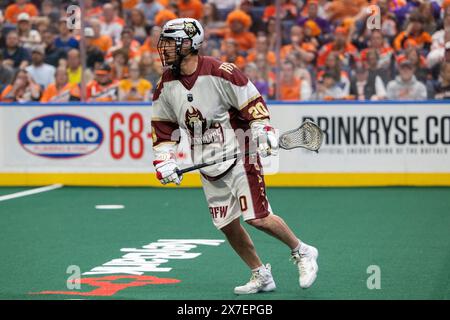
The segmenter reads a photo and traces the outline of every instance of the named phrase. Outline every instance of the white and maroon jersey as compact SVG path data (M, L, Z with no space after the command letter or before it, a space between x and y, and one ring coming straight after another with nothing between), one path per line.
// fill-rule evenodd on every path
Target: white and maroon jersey
M269 119L269 113L265 102L256 88L248 79L235 65L228 63L223 63L211 57L199 56L197 69L192 75L175 77L170 70L166 70L156 88L153 99L152 129L153 137L153 148L156 159L159 155L174 152L175 144L179 142L179 128L186 130L189 134L194 163L198 163L221 159L226 155L231 155L237 152L239 145L235 132L239 129L246 131L247 137L251 137L249 131L251 121ZM216 177L220 175L233 165L234 161L230 160L200 169L201 173L209 177Z

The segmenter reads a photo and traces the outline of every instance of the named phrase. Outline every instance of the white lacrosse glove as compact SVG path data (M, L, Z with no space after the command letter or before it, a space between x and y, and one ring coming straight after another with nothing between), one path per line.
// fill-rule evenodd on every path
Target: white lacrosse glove
M279 144L278 146L278 140L275 133L275 129L267 122L254 121L251 125L252 135L253 139L257 144L257 150L258 154L262 157L266 157L271 155L276 156L278 153Z
M174 158L172 157L164 157L167 159L163 160L159 156L158 159L152 162L156 171L156 175L160 182L164 185L168 183L174 183L178 185L182 182L182 175L178 176L177 171L179 168Z

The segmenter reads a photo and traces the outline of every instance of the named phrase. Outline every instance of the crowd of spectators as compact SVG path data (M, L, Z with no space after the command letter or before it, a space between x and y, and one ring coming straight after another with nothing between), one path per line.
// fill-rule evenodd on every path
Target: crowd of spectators
M190 17L200 20L205 30L205 40L201 53L237 65L252 81L266 99L295 100L405 100L450 99L450 0L280 0L279 13L274 1L256 0L84 0L85 11L83 15L85 44L81 44L80 12L73 9L77 2L64 0L0 0L0 102L22 102L31 101L56 102L79 101L83 96L89 101L151 101L152 94L163 71L156 47L161 29L166 21L179 17ZM86 56L81 57L80 48L85 48ZM85 86L80 85L84 76Z

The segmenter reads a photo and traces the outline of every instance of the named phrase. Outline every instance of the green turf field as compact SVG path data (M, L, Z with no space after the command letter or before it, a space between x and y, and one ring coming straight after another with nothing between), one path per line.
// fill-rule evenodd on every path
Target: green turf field
M45 291L89 292L96 288L83 283L80 290L70 290L66 288L67 266L78 265L83 273L124 255L120 248L138 248L161 239L225 239L212 225L201 189L101 188L82 188L66 187L52 191L0 202L0 216L1 230L0 299L273 299L450 299L450 188L275 188L267 190L272 208L285 219L301 238L319 249L319 274L314 286L306 290L299 289L296 268L289 260L289 251L283 244L248 226L262 260L271 264L277 287L276 292L242 297L233 295L233 288L248 281L250 273L226 242L216 246L199 245L190 251L202 254L194 259L172 260L160 266L173 268L168 272L148 272L143 275L180 280L175 284L155 284L126 288L111 296L81 296L75 295L29 294ZM381 289L368 290L367 284L369 265L378 265L381 271ZM124 210L95 210L97 204L123 204ZM31 188L0 188L0 196L26 190ZM114 283L126 283L131 280L117 279ZM82 278L96 277L83 274Z

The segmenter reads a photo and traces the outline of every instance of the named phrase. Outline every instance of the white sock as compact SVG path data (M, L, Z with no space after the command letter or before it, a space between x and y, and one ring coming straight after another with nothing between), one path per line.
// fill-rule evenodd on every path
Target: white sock
M304 253L308 252L309 248L309 247L306 243L302 242L300 245L300 247L299 251L303 253Z
M299 242L297 246L297 248L296 246L293 250L292 248L292 253L295 253L299 251L302 246L302 242L298 239L298 243Z
M262 265L256 268L251 270L253 272L251 273L258 272L266 270L266 267L264 265Z

